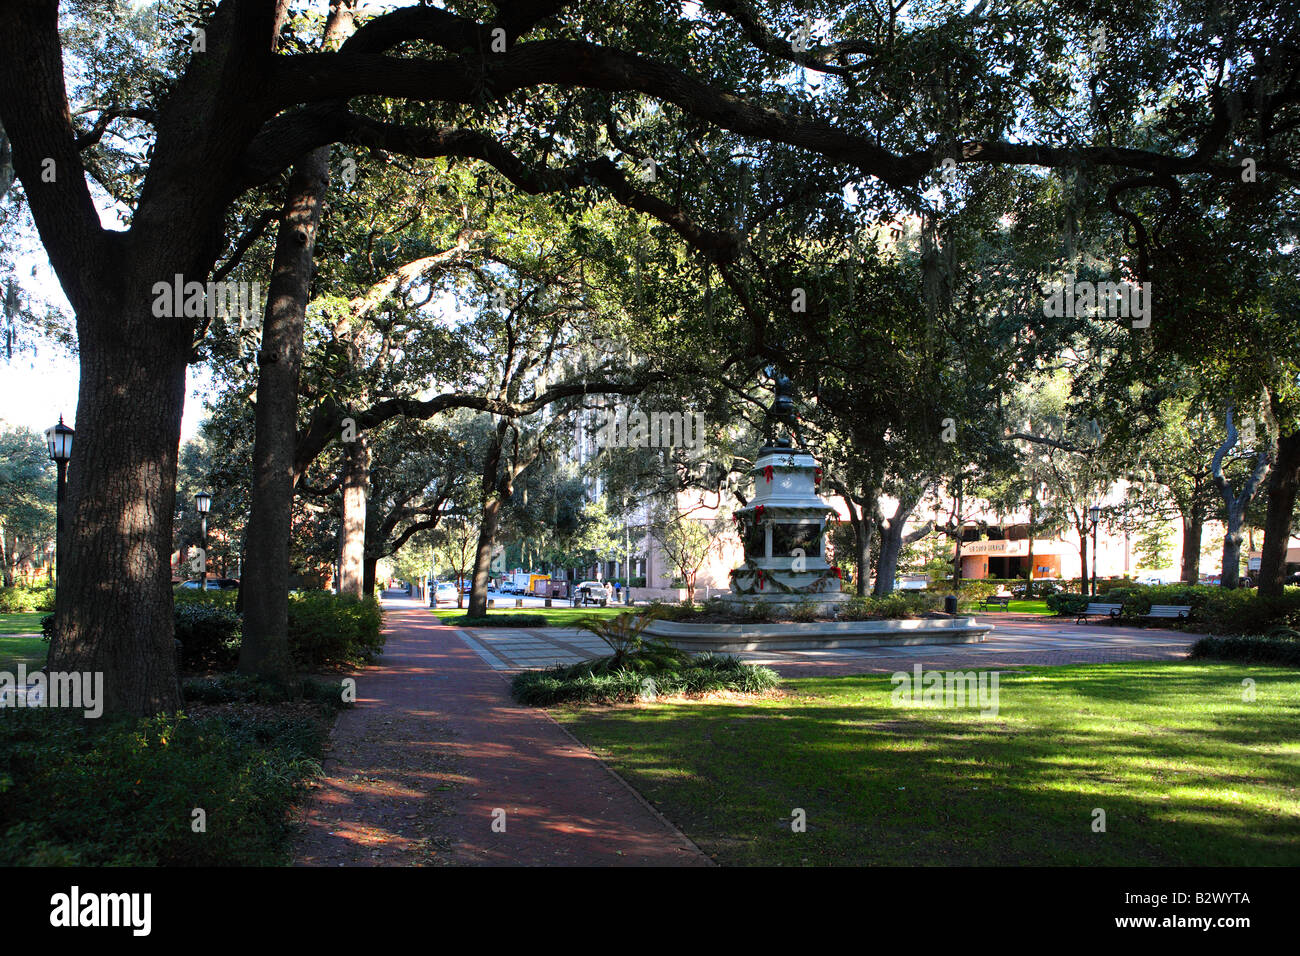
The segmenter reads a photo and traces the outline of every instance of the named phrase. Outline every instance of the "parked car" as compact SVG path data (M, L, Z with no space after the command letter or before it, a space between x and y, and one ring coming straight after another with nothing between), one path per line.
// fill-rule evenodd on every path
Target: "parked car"
M600 581L591 580L581 582L574 587L572 600L574 605L593 603L603 606L607 603L606 598L605 583Z
M239 580L228 578L207 578L207 590L235 590L239 588ZM201 590L201 582L198 580L190 580L182 583L178 586L180 589L191 590Z
M436 602L456 602L457 593L455 585L451 582L436 582L434 587L435 599Z

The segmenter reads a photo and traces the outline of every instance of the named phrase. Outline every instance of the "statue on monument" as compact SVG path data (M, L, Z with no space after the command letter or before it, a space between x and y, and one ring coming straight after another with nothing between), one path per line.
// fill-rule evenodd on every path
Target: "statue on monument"
M773 365L767 367L764 371L774 382L775 398L767 413L765 433L766 444L770 447L789 448L793 447L803 449L804 445L795 408L795 390L792 380ZM785 425L788 430L787 437L774 438L775 423Z

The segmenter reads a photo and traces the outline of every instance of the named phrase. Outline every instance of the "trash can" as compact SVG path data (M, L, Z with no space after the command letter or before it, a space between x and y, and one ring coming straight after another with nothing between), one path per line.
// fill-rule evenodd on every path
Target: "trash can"
M945 613L955 616L957 614L958 606L958 599L956 595L946 595L944 602L944 607Z

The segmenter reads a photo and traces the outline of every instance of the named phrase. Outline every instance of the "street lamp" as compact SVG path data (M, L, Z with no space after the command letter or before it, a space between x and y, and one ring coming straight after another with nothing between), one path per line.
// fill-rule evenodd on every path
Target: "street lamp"
M1092 557L1092 576L1091 593L1094 598L1097 594L1097 546L1099 515L1101 510L1099 506L1094 505L1089 508L1089 513L1092 523L1093 550Z
M61 570L60 555L60 546L63 533L63 507L66 494L66 469L71 456L74 430L64 425L61 414L59 422L46 430L44 434L47 442L49 457L55 461L57 471L55 556L54 565L56 586L58 581L58 574Z
M202 564L200 589L207 591L207 551L208 521L207 516L211 506L212 496L206 492L200 492L195 495L195 504L200 515L202 544L201 548Z

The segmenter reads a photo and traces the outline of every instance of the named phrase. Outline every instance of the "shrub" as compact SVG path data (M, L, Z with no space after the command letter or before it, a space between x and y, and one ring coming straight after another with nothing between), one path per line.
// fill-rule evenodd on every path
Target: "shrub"
M218 667L231 664L237 659L241 635L242 620L233 610L213 604L197 602L181 602L174 607L175 636L181 643L181 667L194 668L208 666Z
M27 613L41 611L49 612L54 609L55 589L47 586L19 586L0 588L0 613Z
M54 632L55 615L51 613L43 616L41 620L41 625L42 639L47 642L52 639Z
M611 666L618 668L630 656L650 644L657 643L643 638L642 634L646 627L662 615L661 609L652 607L640 612L627 612L611 617L588 616L576 622L577 627L601 638L612 650Z
M633 701L643 696L652 684L655 695L700 696L709 692L758 693L776 687L780 678L769 668L747 664L732 656L706 654L693 659L683 652L670 649L655 649L649 655L635 654L621 668L611 669L609 657L538 671L525 671L515 676L511 688L517 700L526 705L545 706L560 703L609 703Z
M792 621L799 622L811 622L816 620L819 612L818 605L810 600L804 600L790 610L790 617Z
M1300 627L1300 588L1286 588L1280 597L1262 596L1250 589L1226 590L1216 586L1177 584L1163 585L1132 585L1114 588L1095 599L1078 595L1054 595L1047 598L1048 607L1060 615L1078 614L1092 600L1121 604L1121 618L1139 618L1147 613L1153 605L1185 605L1191 608L1188 622L1192 627L1214 634L1262 634L1275 627Z
M173 592L175 605L190 604L200 604L224 607L234 610L239 592L235 590L220 590L212 589L205 591L186 589L177 589Z
M185 701L189 703L249 703L272 704L302 701L312 701L322 705L328 712L346 707L340 682L307 678L284 683L246 675L230 673L212 677L192 678L185 681L182 688Z
M841 607L837 616L839 620L850 621L896 619L916 617L942 608L944 595L933 591L897 591L882 597L855 597Z
M1076 615L1082 613L1091 599L1081 595L1064 592L1058 592L1046 596L1045 601L1048 609L1061 616Z
M369 596L359 599L349 595L337 595L327 592L300 592L289 595L288 643L290 651L299 666L316 666L324 664L340 664L359 665L373 662L382 651L385 642L382 633L382 611L377 601Z
M1189 654L1189 658L1229 660L1295 667L1300 667L1300 641L1295 636L1278 635L1205 637L1195 642Z
M468 615L445 620L446 624L456 626L486 628L495 627L544 627L549 626L549 620L545 615L539 614L517 613L508 613L472 617Z
M274 865L286 863L291 827L288 810L309 779L319 773L324 733L322 724L312 716L228 716L191 719L179 714L142 718L109 717L85 722L78 714L40 709L18 709L0 721L0 865L161 866ZM194 833L191 827L194 807L206 812L206 832Z

